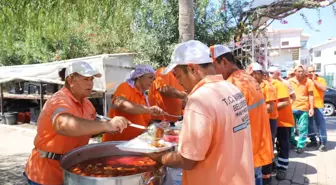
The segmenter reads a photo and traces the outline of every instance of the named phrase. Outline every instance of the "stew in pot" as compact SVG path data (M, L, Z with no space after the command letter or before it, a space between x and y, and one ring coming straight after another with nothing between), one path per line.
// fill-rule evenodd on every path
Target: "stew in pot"
M148 157L144 156L109 156L107 157L103 157L85 161L75 165L68 170L75 174L83 176L102 177L110 177L127 176L137 174L154 170L157 163Z

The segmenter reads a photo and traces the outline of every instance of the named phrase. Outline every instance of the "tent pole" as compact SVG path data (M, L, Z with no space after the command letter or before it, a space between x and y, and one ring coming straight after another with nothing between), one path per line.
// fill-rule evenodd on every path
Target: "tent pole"
M40 111L42 111L43 107L43 84L44 83L40 82Z
M0 87L0 97L1 111L1 116L5 115L4 114L4 108L3 93L3 85L1 82Z
M104 116L109 116L107 114L107 110L108 106L107 105L107 96L106 98L107 93L105 91L103 94L103 102L104 100L103 105L103 112Z

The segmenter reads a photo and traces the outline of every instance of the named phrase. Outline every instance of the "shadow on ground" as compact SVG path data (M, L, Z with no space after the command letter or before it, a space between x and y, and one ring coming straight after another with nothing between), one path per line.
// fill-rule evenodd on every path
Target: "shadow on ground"
M335 132L336 130L336 123L328 123L327 121L326 125L327 131L330 131Z
M273 176L271 185L302 185L309 184L309 179L305 176L309 175L313 175L317 174L317 170L316 168L312 166L301 162L292 161L289 163L289 167L287 171L287 175L285 180L281 181L277 181L275 177L276 173L273 173L272 176Z
M23 176L24 166L26 162L29 155L30 154L24 153L25 154L6 155L8 156L0 155L0 184L3 185L25 185L26 183L25 179Z

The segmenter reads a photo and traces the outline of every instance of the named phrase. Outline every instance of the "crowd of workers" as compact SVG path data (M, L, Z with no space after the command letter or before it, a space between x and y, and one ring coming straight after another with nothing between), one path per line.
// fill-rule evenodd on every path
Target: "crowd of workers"
M75 148L88 144L91 135L103 133L102 142L131 140L141 134L141 130L126 126L131 122L146 126L153 120L167 120L173 124L178 119L168 115L184 115L177 151L147 154L156 162L169 167L183 169L182 181L183 185L254 185L270 184L272 171L275 171L277 180L285 180L288 166L290 148L294 147L297 153L303 153L305 147L318 146L320 151L326 151L327 137L322 109L326 83L324 79L316 75L314 67L297 66L290 72L287 80L281 78L280 70L276 67L265 69L258 63L253 63L244 70L239 68L239 62L230 49L222 44L209 47L198 41L192 40L175 45L169 66L155 70L149 65L138 65L126 81L118 86L113 96L109 117L113 118L110 122L96 121L95 109L87 98L92 91L94 78L98 78L102 75L85 62L75 62L66 69L65 86L56 93L46 102L38 120L38 128L34 143L35 147L26 164L24 173L30 185L58 185L63 183L63 175L59 162L62 155ZM311 138L310 143L306 145L307 137ZM319 132L319 145L316 138ZM298 138L294 139L297 132Z

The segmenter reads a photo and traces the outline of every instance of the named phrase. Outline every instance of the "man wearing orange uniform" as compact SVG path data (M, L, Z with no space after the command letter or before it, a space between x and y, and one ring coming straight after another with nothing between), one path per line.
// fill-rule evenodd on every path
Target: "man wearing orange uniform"
M249 108L249 115L251 124L251 128L253 145L254 162L255 172L255 179L257 185L262 185L262 174L261 170L262 166L266 165L271 164L274 156L273 152L271 131L268 116L267 110L263 95L259 84L254 78L238 68L237 63L238 62L231 52L231 50L225 46L221 45L216 45L211 47L211 55L214 61L214 66L216 70L217 74L222 74L223 78L229 82L233 83L236 86L243 92Z
M300 65L295 68L295 76L289 80L294 90L296 95L296 99L292 106L294 117L296 121L299 133L298 141L295 140L294 129L292 129L291 136L291 140L292 144L297 145L296 153L302 153L305 146L308 132L308 118L314 116L314 97L313 93L314 89L314 83L306 76L306 72L303 66Z
M280 68L279 68L275 66L272 66L267 70L269 75L272 79L276 79L279 80L279 81L284 83L287 87L289 91L290 95L291 103L290 101L291 105L295 100L296 98L295 93L289 81L282 78L281 77L281 73Z
M163 115L164 111L160 108L156 106L150 106L147 95L145 93L152 85L155 78L155 72L153 68L148 65L142 64L137 66L136 66L135 70L132 71L128 79L123 83L118 86L114 94L113 93L112 105L109 112L109 117L122 116L126 118L132 122L132 123L137 124L144 126L148 126L151 120L151 115ZM140 135L144 131L137 128L132 127L126 130L123 134L113 133L105 133L102 138L102 142L111 141L117 141L130 140Z
M264 78L263 67L258 63L254 62L248 66L246 71L253 77L255 78L258 83L259 83L266 103L270 126L271 127L272 139L272 145L274 148L274 144L277 128L277 120L278 116L277 105L277 98L276 91L272 84L266 80ZM271 180L272 164L268 164L268 165L263 166L262 170L263 176L263 185L267 185L271 184Z
M65 86L53 95L45 104L38 119L37 134L34 141L34 148L27 162L24 175L26 176L30 185L59 185L63 184L63 173L59 161L62 155L78 147L88 144L89 140L92 135L104 132L121 131L126 128L129 121L122 117L115 117L109 122L95 121L96 117L96 112L92 104L87 98L92 92L94 77L101 78L101 74L96 71L86 62L76 62L69 65L66 70L65 79Z
M164 111L171 115L175 115L179 116L182 115L182 100L187 98L187 94L177 80L171 72L166 75L162 75L164 68L164 66L156 70L156 78L153 83L148 95L150 105L154 105L160 107ZM178 120L178 117L166 116L152 116L152 120L167 120L172 124Z
M174 152L154 154L148 155L156 161L171 167L183 169L182 181L182 185L254 185L253 172L253 163L249 119L247 107L245 99L240 90L230 83L223 80L221 76L216 75L209 53L209 48L199 41L191 40L177 45L173 53L171 63L165 70L165 74L172 70L180 83L189 94L187 104L184 110L184 116L182 129L179 140L178 152Z
M271 83L275 87L277 94L278 123L277 134L277 140L279 144L278 149L277 168L277 172L276 177L279 181L286 179L286 171L288 167L290 146L289 140L290 136L290 130L294 125L294 119L291 106L290 99L290 95L288 86L282 82L278 80L278 76L272 75Z
M319 131L319 141L320 143L319 150L323 152L327 150L326 146L327 140L327 136L325 120L323 113L324 103L324 96L325 92L327 89L327 84L324 78L317 76L315 72L315 67L313 66L309 66L308 69L308 77L313 81L314 85L314 116L309 118L308 130L309 130L308 134L310 138L311 142L306 146L309 147L313 147L318 146L316 138L316 134L314 130L314 119L315 121L316 127Z

